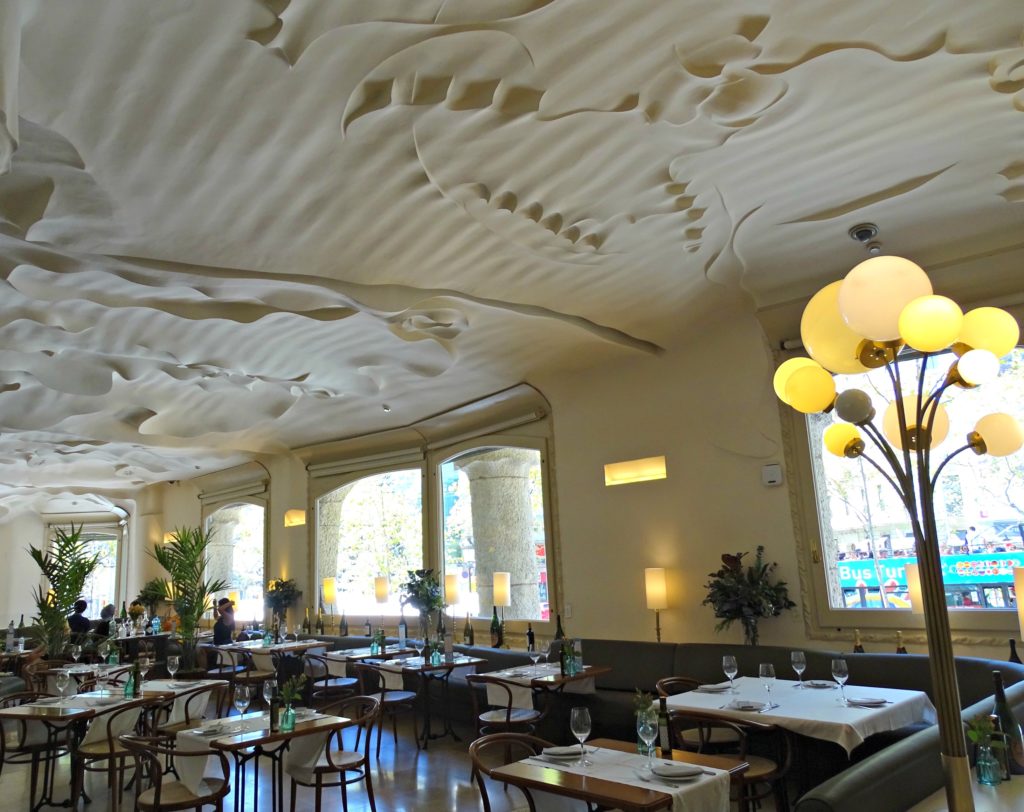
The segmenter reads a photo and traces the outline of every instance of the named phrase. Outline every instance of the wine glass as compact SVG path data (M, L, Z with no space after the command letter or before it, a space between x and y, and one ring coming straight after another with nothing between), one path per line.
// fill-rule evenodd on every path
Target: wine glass
M180 666L180 660L178 655L169 655L167 658L166 668L172 680L173 680Z
M845 684L849 677L847 664L845 659L840 658L832 659L831 666L832 676L839 685L841 693L841 703L846 705L845 692Z
M242 684L236 684L234 691L233 700L234 706L238 712L240 717L244 715L249 706L251 699L251 690L250 686Z
M658 735L658 719L653 709L648 709L637 713L637 732L647 747L647 769L651 770L653 763L654 743Z
M545 651L543 647L537 646L534 650L529 652L529 655L535 667L541 660L545 659Z
M148 656L141 656L138 659L139 664L140 678L145 681L150 665L150 660Z
M805 687L802 681L802 675L806 668L806 659L804 651L793 651L791 654L791 662L793 670L797 673L799 681L798 685L793 687L801 689Z
M82 654L82 646L78 644L71 646L70 652L73 660L77 665L79 659Z
M64 669L59 669L55 675L55 684L58 690L60 697L58 704L63 704L64 700L64 692L70 681L70 674L68 670Z
M771 687L775 680L776 676L773 664L769 663L761 663L759 666L759 675L763 683L767 693L768 700L766 709L771 709L777 706L772 702L771 691Z
M589 766L593 763L586 759L584 743L591 733L591 719L589 711L586 707L577 706L571 709L570 722L570 728L576 739L580 742L581 752L580 760L576 766Z
M263 683L262 690L262 695L267 707L269 708L275 692L276 686L274 680L267 680Z
M730 681L730 693L737 693L734 683L734 680L738 673L738 666L735 656L731 655L725 655L722 659L722 667L724 673Z
M101 659L105 662L107 661L110 651L110 644L107 640L103 640L103 642L98 646L97 651Z

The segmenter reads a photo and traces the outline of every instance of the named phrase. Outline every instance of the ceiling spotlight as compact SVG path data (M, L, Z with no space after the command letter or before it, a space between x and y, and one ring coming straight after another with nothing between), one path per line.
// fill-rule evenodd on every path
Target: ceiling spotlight
M388 404L384 404L383 403L382 408L385 413L389 413L391 412L391 408Z
M851 228L848 233L851 238L856 241L861 243L870 248L871 241L878 235L879 231L877 225L870 223L861 223Z

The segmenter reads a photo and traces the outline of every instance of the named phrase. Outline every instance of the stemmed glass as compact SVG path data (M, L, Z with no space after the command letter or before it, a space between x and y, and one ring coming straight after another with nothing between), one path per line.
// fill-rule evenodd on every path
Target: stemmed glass
M656 714L653 709L648 709L637 713L637 732L647 747L647 769L651 771L653 764L654 743L658 735L658 719Z
M591 719L589 710L585 707L578 706L571 709L570 722L570 728L574 736L580 743L581 753L580 760L576 766L589 766L593 763L586 759L584 743L591 733Z
M276 686L275 682L272 680L267 680L263 683L262 690L262 694L265 704L269 708L275 692Z
M167 658L166 668L172 680L173 680L180 666L180 660L178 655L169 655Z
M832 659L831 666L832 676L839 685L841 693L841 703L845 705L846 703L844 686L849 677L847 664L845 659L840 658Z
M802 675L806 668L806 662L805 653L802 651L793 651L791 654L791 662L793 670L797 673L799 681L797 686L793 688L803 689L805 687L802 681Z
M139 664L140 678L145 681L150 665L150 659L146 656L141 656L138 659Z
M70 674L68 670L64 669L57 670L55 677L55 683L60 696L58 704L64 704L64 692L70 681Z
M546 659L545 658L544 648L537 648L533 651L529 652L529 655L535 667L542 659Z
M735 656L731 655L725 655L722 659L722 665L723 671L729 680L730 684L730 693L737 693L734 683L734 680L738 673L738 666Z
M107 661L110 651L110 646L109 641L105 640L97 647L97 652L104 663Z
M79 659L82 654L82 646L78 644L71 646L70 653L73 660L77 665Z
M238 712L240 717L244 715L249 706L251 699L251 687L243 684L236 684L234 691L233 700L234 707ZM241 724L239 728L241 731Z
M768 700L766 710L778 707L772 700L771 693L771 687L775 680L776 676L773 664L767 663L763 663L759 665L759 675L763 683L767 693Z

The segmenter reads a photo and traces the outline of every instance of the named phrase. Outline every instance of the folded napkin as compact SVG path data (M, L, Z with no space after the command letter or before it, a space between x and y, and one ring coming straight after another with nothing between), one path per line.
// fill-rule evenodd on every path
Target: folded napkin
M703 684L698 686L694 691L705 693L721 693L729 689L730 687L729 683L721 683L719 684Z
M672 779L681 779L694 777L703 774L703 770L699 767L693 765L681 763L661 762L655 762L651 768L651 772L660 777Z
M579 745L568 745L566 746L558 746L545 748L541 751L544 756L558 758L579 757L581 750ZM586 752L592 752L592 747Z
M765 709L766 705L764 702L738 699L731 702L726 706L728 709L744 711L760 711Z
M804 686L815 689L832 689L836 687L836 683L832 682L817 680L810 680L802 682Z
M887 699L875 697L847 697L847 704L850 705L868 708L875 707L881 707L889 703Z

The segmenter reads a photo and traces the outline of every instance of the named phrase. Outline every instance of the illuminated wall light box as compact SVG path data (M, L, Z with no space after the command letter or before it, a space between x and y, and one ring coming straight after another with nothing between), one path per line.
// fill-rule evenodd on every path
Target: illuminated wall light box
M304 526L306 523L306 511L301 509L292 509L286 511L284 517L284 526L289 527Z
M606 486L634 483L667 478L666 460L664 456L658 456L606 464L604 468Z
M336 604L336 577L325 577L322 582L322 589L323 599L326 605L332 611Z

